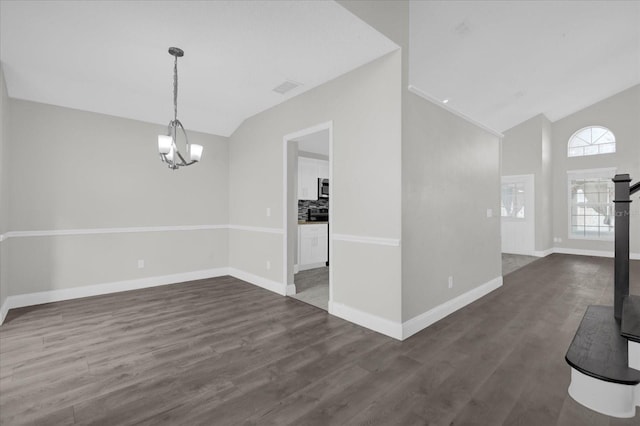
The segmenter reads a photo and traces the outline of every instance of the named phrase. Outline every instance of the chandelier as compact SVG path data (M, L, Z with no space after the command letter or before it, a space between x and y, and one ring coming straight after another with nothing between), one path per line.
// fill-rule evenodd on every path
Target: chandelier
M173 120L168 124L167 135L158 135L158 148L161 160L166 163L170 169L175 170L184 166L188 166L200 161L202 155L203 149L202 145L196 144L189 144L188 138L185 130L182 124L177 117L177 96L178 88L177 65L178 57L182 57L185 53L182 49L175 47L170 47L168 51L170 55L174 56L174 87L173 94L174 116ZM177 143L179 130L182 134L185 142L187 161L179 150Z

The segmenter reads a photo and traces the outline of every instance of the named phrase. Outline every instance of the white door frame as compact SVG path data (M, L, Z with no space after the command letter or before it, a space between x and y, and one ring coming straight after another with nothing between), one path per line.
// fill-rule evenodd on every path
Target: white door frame
M510 251L505 253L535 256L535 234L536 230L535 217L535 174L527 174L525 175L511 175L501 176L501 185L505 183L515 183L524 181L528 192L525 195L525 221L527 225L531 227L531 245L530 249L519 251L521 250ZM502 223L505 219L501 217L501 233L503 228ZM501 250L503 253L502 241L501 237Z
M285 286L287 295L292 295L296 294L295 282L288 283L289 272L293 270L294 265L290 265L288 259L288 245L289 231L288 227L289 215L289 197L294 195L297 199L297 194L290 194L288 190L288 182L289 178L288 167L288 150L289 142L314 133L324 130L328 130L329 136L329 179L330 183L329 188L329 251L329 307L333 300L333 266L333 240L332 236L333 204L333 127L333 121L327 121L283 136L283 228L284 232L283 243L283 283Z

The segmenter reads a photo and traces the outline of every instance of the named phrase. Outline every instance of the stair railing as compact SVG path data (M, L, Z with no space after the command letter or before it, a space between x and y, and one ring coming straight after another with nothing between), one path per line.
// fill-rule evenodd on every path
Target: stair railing
M630 186L631 179L629 174L619 174L612 179L615 184L615 264L614 281L615 279L614 300L614 317L620 322L622 314L622 307L624 298L629 295L629 286L630 222L630 210L631 196L640 190L640 182Z

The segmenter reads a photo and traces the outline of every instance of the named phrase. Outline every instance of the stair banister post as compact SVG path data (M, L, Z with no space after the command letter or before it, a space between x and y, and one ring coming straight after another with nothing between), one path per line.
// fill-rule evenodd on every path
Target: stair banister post
M614 277L615 281L614 296L614 317L619 321L621 320L622 308L624 297L629 295L629 258L630 246L629 242L630 232L630 185L631 179L629 174L619 174L612 179L615 184L615 266L615 270Z

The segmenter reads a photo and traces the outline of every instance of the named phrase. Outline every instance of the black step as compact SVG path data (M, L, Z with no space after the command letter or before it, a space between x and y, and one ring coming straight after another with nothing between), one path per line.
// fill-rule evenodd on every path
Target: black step
M620 327L614 317L614 307L590 305L587 309L566 355L565 359L570 366L584 374L604 381L628 385L636 385L640 383L640 371L628 367L628 352L627 341L620 333Z
M629 340L640 343L640 296L635 296L631 295L625 297L623 301L621 325L621 335Z

